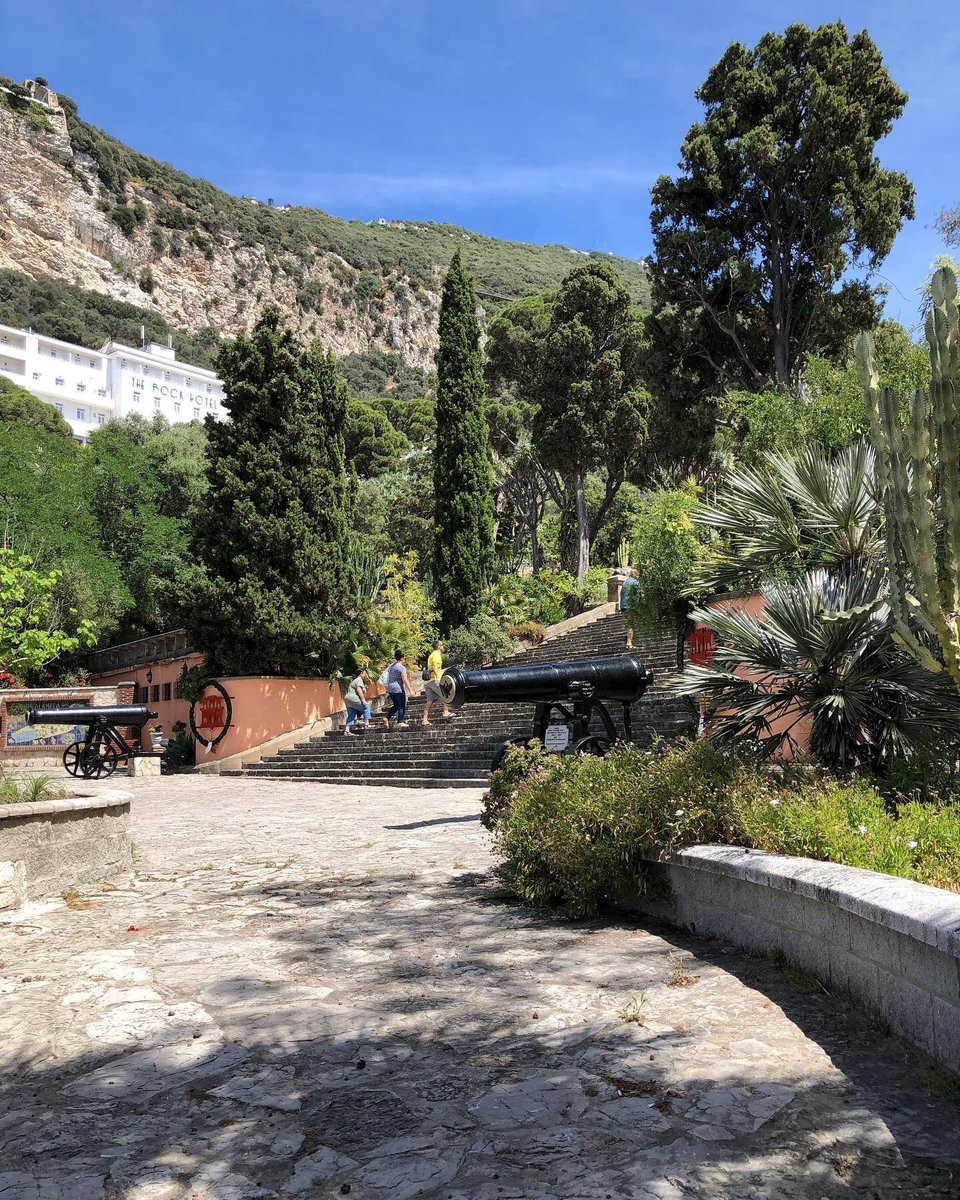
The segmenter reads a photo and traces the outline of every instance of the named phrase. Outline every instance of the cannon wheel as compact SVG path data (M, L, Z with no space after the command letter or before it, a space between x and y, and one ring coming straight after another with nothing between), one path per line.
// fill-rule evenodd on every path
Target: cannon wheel
M490 768L492 773L498 770L502 764L508 749L513 746L517 746L526 749L532 741L537 740L533 734L515 737L507 740L498 748L495 754Z
M605 757L611 752L611 743L609 739L600 735L588 735L574 744L570 752L578 756L587 756L591 755Z
M110 745L95 742L81 753L80 768L84 779L96 779L113 774L118 764L118 757L116 752Z
M63 764L67 772L71 775L75 777L81 772L81 760L84 748L84 742L75 742L64 750L62 757Z

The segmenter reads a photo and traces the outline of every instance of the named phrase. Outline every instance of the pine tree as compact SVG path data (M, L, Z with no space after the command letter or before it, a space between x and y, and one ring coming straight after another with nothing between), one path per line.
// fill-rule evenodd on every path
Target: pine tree
M206 472L210 487L195 529L194 550L203 569L186 622L195 642L226 673L323 676L330 670L350 628L352 588L347 563L347 482L344 465L345 392L332 357L319 348L304 348L285 326L279 311L268 309L248 336L242 334L224 346L218 364L231 420L220 423L209 421Z
M446 632L466 622L480 610L484 585L492 563L493 525L493 479L485 414L485 394L476 297L473 283L457 251L445 279L439 321L439 346L437 354L436 441L434 460L435 521L434 570L441 628Z

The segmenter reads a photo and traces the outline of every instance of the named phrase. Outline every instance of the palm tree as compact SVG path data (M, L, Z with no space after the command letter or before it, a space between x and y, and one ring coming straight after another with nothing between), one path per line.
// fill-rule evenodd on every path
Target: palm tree
M816 569L793 581L772 583L764 588L765 616L759 621L735 604L725 609L699 609L691 616L714 633L717 645L712 666L689 666L671 684L679 694L699 694L705 699L707 736L716 741L736 739L752 742L766 757L788 745L798 748L800 731L807 733L810 753L829 768L843 772L860 767L882 769L894 756L909 754L916 745L928 740L955 741L960 734L960 706L951 680L925 671L891 639L891 613L884 598L888 582L881 564L865 565L861 554L850 552L858 540L846 534L837 541L825 540L835 550L846 548L847 560L832 570ZM856 523L849 519L843 527L850 532ZM870 544L872 536L863 535L862 544Z
M822 569L831 574L870 564L883 549L881 532L882 512L875 475L874 451L868 442L859 441L834 454L814 445L795 455L769 452L759 467L733 471L712 504L699 509L693 519L721 534L721 553L706 563L705 570L690 589L694 594L724 588L754 590L771 577L797 578L809 570Z

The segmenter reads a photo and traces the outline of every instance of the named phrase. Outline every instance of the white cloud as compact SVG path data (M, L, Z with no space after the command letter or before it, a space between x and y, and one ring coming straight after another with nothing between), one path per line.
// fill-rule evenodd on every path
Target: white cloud
M546 197L558 195L588 195L604 190L644 192L652 183L656 173L606 164L545 164L527 166L493 165L460 173L427 171L407 173L351 172L289 172L257 171L240 175L228 182L231 191L258 196L273 195L285 202L311 204L321 207L355 207L359 205L379 205L392 208L409 203L425 201L474 201L480 199Z

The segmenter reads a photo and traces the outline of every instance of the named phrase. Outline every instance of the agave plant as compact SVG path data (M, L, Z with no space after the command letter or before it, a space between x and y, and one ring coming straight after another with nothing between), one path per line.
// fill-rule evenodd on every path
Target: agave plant
M868 443L860 441L834 454L814 445L795 455L768 453L759 467L733 471L712 504L699 509L693 518L722 535L725 552L709 562L709 572L696 580L691 590L694 594L722 587L732 588L753 587L773 576L797 578L807 570L821 569L842 574L857 566L869 564L882 550L882 511L876 478L874 451Z
M761 754L770 755L790 745L796 753L802 739L815 759L841 773L863 766L881 770L895 755L907 755L922 742L960 737L960 708L956 691L948 677L929 674L890 638L891 613L884 600L887 583L885 571L854 564L832 571L816 569L793 581L770 584L764 589L765 615L760 621L735 604L725 609L700 609L692 618L715 633L716 647L712 665L688 666L671 685L679 694L700 694L704 700L707 737L718 741L738 739L754 742ZM830 619L841 612L844 620Z

